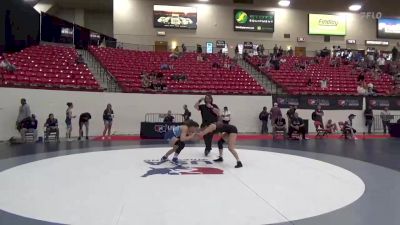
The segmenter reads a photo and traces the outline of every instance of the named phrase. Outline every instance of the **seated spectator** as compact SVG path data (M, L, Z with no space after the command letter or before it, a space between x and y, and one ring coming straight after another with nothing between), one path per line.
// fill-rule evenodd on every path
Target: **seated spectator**
M212 64L212 68L218 68L216 69L221 68L221 65L217 62L213 62Z
M56 138L58 142L59 140L59 134L58 121L54 116L53 114L49 114L49 116L44 125L45 129L45 141L48 141L50 133L55 132L56 134Z
M365 81L365 74L364 73L360 73L357 78L357 82L361 82Z
M324 114L323 110L322 110L320 105L318 105L316 109L312 114L312 119L314 122L315 129L318 130L320 127L320 129L324 129L323 118Z
M170 65L169 65L165 63L163 64L161 64L160 69L163 70L170 70L171 69Z
M338 132L338 128L336 124L337 123L333 123L332 119L329 119L327 122L326 127L326 131L327 129L329 133L334 133Z
M0 68L2 68L8 72L13 73L17 70L15 69L17 69L15 65L11 64L8 60L4 58L1 62L0 64Z
M187 76L183 74L176 74L172 75L172 80L180 82L183 82L187 80Z
M201 54L197 54L197 61L202 62L203 62L203 58Z
M344 124L343 132L344 132L345 139L357 139L354 134L356 133L356 131L353 127L353 122L352 122L355 117L355 115L354 114L350 114L348 117L348 119Z
M322 89L326 89L328 86L328 80L329 82L328 78L324 78L324 79L320 81L321 87Z
M375 88L374 90L374 85L371 83L369 83L367 88L366 95L369 96L375 96L377 94Z
M38 122L34 114L33 114L29 117L28 117L21 121L21 129L20 131L22 142L25 142L26 140L26 134L29 133L33 133L33 138L35 142L37 139L37 126Z
M141 77L142 81L141 79L142 83L142 88L149 88L154 89L152 81L148 75L143 73Z
M291 120L289 126L289 130L288 134L289 138L293 138L292 137L293 132L297 132L297 133L302 135L302 139L304 140L308 139L305 136L305 130L304 123L303 119L298 116L298 113L294 113L294 117Z
M381 54L378 59L377 58L376 62L380 70L384 70L385 65L386 61L386 60Z
M366 95L367 94L367 90L361 85L358 85L357 88L357 93L361 95Z
M85 64L84 58L83 58L82 54L79 54L76 60L76 64Z
M172 124L173 123L175 118L172 116L172 113L170 109L167 114L164 118L163 122L168 124Z
M284 136L286 136L287 130L286 126L286 122L284 118L283 118L281 114L278 114L278 116L275 120L274 122L273 120L273 137L277 136L276 135L277 130L278 131L282 131L284 132Z
M312 87L313 83L312 84L312 80L313 79L309 78L306 84L307 87Z

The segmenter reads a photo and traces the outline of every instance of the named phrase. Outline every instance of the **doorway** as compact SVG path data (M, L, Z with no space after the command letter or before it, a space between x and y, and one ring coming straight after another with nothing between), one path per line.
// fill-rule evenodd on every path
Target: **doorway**
M306 47L295 47L295 56L306 56Z
M164 41L156 41L155 44L155 52L167 52L168 50L168 42Z

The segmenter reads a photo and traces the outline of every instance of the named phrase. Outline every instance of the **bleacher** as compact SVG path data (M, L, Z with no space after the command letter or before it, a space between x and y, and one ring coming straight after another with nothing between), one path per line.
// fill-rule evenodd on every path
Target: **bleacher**
M2 70L0 72L2 78L1 82L1 86L38 88L53 89L95 91L101 91L100 87L89 69L83 64L76 64L76 60L78 56L78 52L74 48L68 47L48 45L39 45L27 48L19 52L11 54L6 54L6 59L16 66L17 70L13 73Z
M197 61L197 53L187 53L175 60L169 57L171 53L164 52L135 51L122 49L106 48L90 47L89 50L95 57L114 77L124 92L151 92L152 90L142 88L141 73L160 72L164 75L167 93L202 93L207 92L215 94L240 94L261 95L267 93L265 89L252 77L238 65L231 70L223 67L224 61L223 57L216 54L207 54L207 61L203 62ZM183 81L175 81L171 78L175 74L183 74L187 76L187 80ZM160 70L161 65L166 63L173 66L173 70ZM218 62L223 68L212 68L213 62Z
M351 73L354 66L352 63L345 65L343 64L336 68L330 66L330 57L321 58L319 64L310 65L303 71L295 70L295 63L305 60L311 60L313 57L298 57L292 56L282 57L287 62L281 63L279 70L269 69L259 67L263 62L260 57L256 56L251 57L246 57L246 61L281 87L289 94L303 94L354 95L358 95L357 90L357 75L352 75ZM365 77L366 83L372 83L380 95L384 95L391 92L393 86L393 81L391 76L387 74L382 74L379 79L375 80L371 74L367 73ZM328 77L328 87L323 89L320 85L320 81ZM312 82L312 86L307 86L307 81L311 78Z

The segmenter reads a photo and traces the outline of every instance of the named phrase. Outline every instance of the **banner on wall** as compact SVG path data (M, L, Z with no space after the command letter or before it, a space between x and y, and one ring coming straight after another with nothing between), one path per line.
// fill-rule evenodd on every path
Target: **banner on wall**
M197 30L197 8L193 7L174 6L164 5L153 5L153 21L154 27L159 28L171 28L186 29L190 29Z
M235 9L234 12L234 31L256 32L260 32L273 33L274 31L274 25L275 13L272 11L263 11L251 10Z
M323 109L330 110L341 110L343 109L362 110L363 106L363 97L353 96L299 96L277 95L273 95L273 101L278 103L279 107L284 108L290 108L290 106L296 106L300 109L315 109L319 105L321 105Z
M216 43L216 48L225 48L225 44L226 44L224 40L217 40Z
M366 105L368 108L370 105L373 109L382 110L386 107L388 107L390 111L391 110L400 110L400 97L366 97Z

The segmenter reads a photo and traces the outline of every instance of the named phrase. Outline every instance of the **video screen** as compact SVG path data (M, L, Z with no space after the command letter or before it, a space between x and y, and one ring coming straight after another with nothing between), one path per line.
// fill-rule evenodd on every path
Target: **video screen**
M186 29L190 29L197 30L197 8L193 7L172 6L164 5L154 5L153 10L153 22L155 28L169 28Z
M319 14L309 14L309 34L312 35L323 35L342 36L346 35L346 17L344 16L335 15Z
M400 39L400 19L392 18L380 18L382 19L378 19L377 37L380 38L399 39Z
M273 33L274 31L274 25L275 13L272 11L263 11L249 10L235 9L234 12L234 31L254 32L258 32Z

